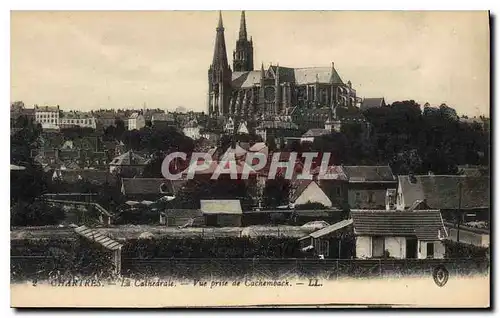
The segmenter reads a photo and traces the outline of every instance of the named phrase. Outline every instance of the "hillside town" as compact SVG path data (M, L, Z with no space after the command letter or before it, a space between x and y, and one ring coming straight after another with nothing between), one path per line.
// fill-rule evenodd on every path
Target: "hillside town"
M228 62L222 14L216 25L214 55L209 67L208 96L204 112L189 111L184 108L166 105L164 109L149 109L145 104L114 109L98 106L90 111L72 110L72 105L26 105L20 100L10 104L11 158L11 246L14 272L28 275L47 265L39 260L27 261L26 254L53 259L55 255L41 244L45 238L65 253L69 253L65 242L82 238L109 254L114 273L146 271L139 259L178 259L223 258L345 260L440 260L490 256L490 119L484 116L470 117L457 113L451 104L420 104L413 100L388 102L384 96L363 96L362 89L339 75L333 62L326 61L326 67L293 68L276 65L262 65L254 71L253 50L255 44L246 32L246 14L242 12L232 69ZM206 153L213 163L230 161L236 165L236 178L225 172L212 179L214 169L196 170L191 177L182 172L191 165L193 153ZM163 170L165 157L176 152L186 153L186 158L172 161L168 168L181 174L177 180L167 179ZM248 167L247 156L262 154L267 160L260 168ZM327 159L324 168L317 159L307 162L303 154L313 152ZM269 178L269 173L277 163L288 163L277 168L277 178ZM297 177L307 168L312 177L308 180ZM248 178L241 177L244 170L249 171ZM331 177L322 179L325 170Z

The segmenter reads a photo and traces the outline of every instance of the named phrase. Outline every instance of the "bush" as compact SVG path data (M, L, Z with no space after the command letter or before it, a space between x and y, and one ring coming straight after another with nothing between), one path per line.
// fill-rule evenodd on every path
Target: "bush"
M328 209L327 207L322 204L318 202L310 202L310 201L304 204L296 205L295 208L297 210L319 210Z
M489 247L481 247L473 245L449 240L444 241L445 249L445 258L484 258L489 257Z
M296 238L260 237L255 238L243 237L227 237L209 238L198 237L176 238L166 237L155 239L146 239L128 240L123 249L123 257L136 258L245 258L296 258L305 256L300 250L299 242Z
M32 226L55 225L60 224L65 218L65 213L62 208L49 205L41 201L36 201L32 203L19 202L11 208L11 226Z

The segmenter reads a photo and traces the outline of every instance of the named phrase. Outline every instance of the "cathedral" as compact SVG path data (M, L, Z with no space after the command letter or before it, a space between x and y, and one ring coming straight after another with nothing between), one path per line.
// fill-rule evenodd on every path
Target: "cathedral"
M315 67L293 68L276 65L271 65L265 68L262 63L259 70L254 70L253 49L253 42L252 37L248 38L245 14L243 10L241 16L239 34L233 54L233 64L231 69L227 56L222 15L220 11L216 35L213 59L208 71L208 112L211 117L237 117L249 119L266 118L274 118L284 116L290 116L294 113L315 116L314 114L321 113L326 117L335 116L338 107L348 108L357 105L356 91L352 87L351 81L344 83L337 72L334 63L326 67Z

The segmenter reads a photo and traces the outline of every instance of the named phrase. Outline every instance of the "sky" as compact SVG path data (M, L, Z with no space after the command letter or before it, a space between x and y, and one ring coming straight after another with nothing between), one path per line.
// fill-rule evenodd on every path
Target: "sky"
M13 11L11 15L11 101L22 100L27 105L59 105L64 109L87 110L103 108L159 108L172 111L179 106L196 111L206 111L208 80L207 70L212 59L218 15L217 11ZM253 37L255 69L271 63L289 67L328 66L333 62L344 82L351 81L359 97L385 97L387 102L412 99L422 104L428 102L435 107L444 103L469 116L489 115L489 24L487 12L403 11L246 11L247 35ZM222 11L229 62L239 33L240 11Z

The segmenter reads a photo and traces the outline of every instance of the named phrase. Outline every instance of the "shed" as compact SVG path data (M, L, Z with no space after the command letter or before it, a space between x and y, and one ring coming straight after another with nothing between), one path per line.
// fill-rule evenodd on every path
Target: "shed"
M121 253L123 245L107 236L98 232L97 230L89 228L85 226L81 226L74 229L77 234L92 242L98 243L107 250L112 253L112 259L114 267L114 272L118 275L121 271Z
M205 224L208 226L221 226L225 227L232 226L241 226L242 214L243 216L240 200L200 200L200 209L205 217Z

